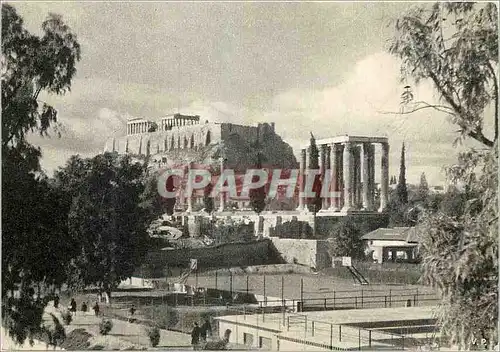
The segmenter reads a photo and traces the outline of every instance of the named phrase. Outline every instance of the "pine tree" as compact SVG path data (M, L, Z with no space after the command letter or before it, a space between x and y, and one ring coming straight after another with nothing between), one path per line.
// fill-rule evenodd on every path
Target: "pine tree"
M321 181L318 176L313 184L313 192L315 192L315 197L311 199L308 207L310 212L311 211L315 213L321 209L322 204L321 193ZM317 147L314 135L311 133L310 143L309 150L310 157L309 168L311 170L319 169L319 151Z
M266 204L266 200L265 185L261 187L256 189L251 189L249 194L250 200L250 204L253 210L258 214L260 214L265 208ZM256 169L261 169L262 167L261 154L259 151L257 154L257 158Z
M396 196L399 203L403 205L408 203L408 195L406 183L406 177L405 154L405 146L403 142L400 163L400 170L399 179L396 190Z
M256 189L251 189L249 193L250 205L255 212L259 214L265 209L266 205L266 198L265 185L261 187ZM256 169L262 169L263 165L262 164L264 157L262 152L262 148L260 144L260 137L257 133L257 138L253 146L256 151L255 159L256 163Z
M203 200L205 211L210 214L213 212L214 208L214 201L211 195L212 189L213 191L213 186L210 182L204 190L204 195Z
M421 175L420 180L420 182L418 190L418 195L421 200L422 200L426 199L429 193L429 188L424 171Z

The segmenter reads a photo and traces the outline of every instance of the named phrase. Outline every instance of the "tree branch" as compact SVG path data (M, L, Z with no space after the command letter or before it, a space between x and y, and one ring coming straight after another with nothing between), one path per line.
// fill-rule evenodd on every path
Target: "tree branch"
M429 78L430 77L446 101L456 112L459 115L465 120L465 113L460 105L456 102L453 99L446 90L442 88L438 78L435 73L428 69ZM474 130L467 132L467 135L475 139L481 143L491 148L494 146L494 142L485 137L482 131L482 126L479 126ZM458 123L462 129L466 130L465 125Z
M490 71L493 77L494 97L494 126L495 130L494 139L495 143L498 139L498 111L499 103L498 98L499 100L498 93L498 85L497 78L495 72L495 71L489 61L487 61L487 67Z
M425 104L425 106L421 106L413 109L411 111L401 112L380 112L378 113L384 114L401 115L405 115L413 113L417 111L429 108L431 108L444 113L450 114L454 114L452 109L446 106L442 105L435 105L429 104L425 102L417 102L420 103Z

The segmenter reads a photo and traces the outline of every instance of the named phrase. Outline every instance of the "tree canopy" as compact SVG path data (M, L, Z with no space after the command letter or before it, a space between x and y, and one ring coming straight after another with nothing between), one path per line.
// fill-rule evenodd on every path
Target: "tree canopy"
M488 147L492 147L498 138L498 83L497 79L498 61L498 12L495 3L449 2L438 2L432 5L416 7L395 21L395 36L389 51L402 59L402 80L411 78L418 84L421 80L431 81L440 98L440 104L432 104L422 101L416 101L413 109L407 113L422 109L431 108L447 114L453 123L459 127L459 138L470 137ZM494 123L494 129L491 134L484 130L484 118L491 119ZM487 108L493 106L492 117Z
M461 197L465 204L456 207L456 198L450 203L452 211L442 208L422 214L418 228L421 235L421 250L424 281L438 288L442 299L439 318L442 336L451 344L461 349L471 349L473 343L485 338L490 351L498 341L498 124L498 12L495 3L459 3L447 2L419 6L399 18L395 23L396 33L390 51L402 59L403 79L410 77L416 81L429 80L439 94L442 105L434 105L424 102L416 102L410 113L420 109L430 108L447 113L459 128L458 139L471 138L481 143L483 149L472 149L459 155L457 163L448 169L448 177L451 182L465 184L465 190ZM493 120L494 130L485 130L485 118Z
M76 72L76 64L80 58L80 47L74 34L58 15L50 14L42 24L42 36L33 35L26 30L22 19L12 5L2 3L2 188L3 203L8 206L2 207L2 323L6 326L10 335L20 344L27 339L32 340L34 334L40 331L41 316L46 302L34 297L34 286L39 292L50 285L60 285L65 279L65 268L73 254L71 238L66 237L67 229L64 217L69 206L68 200L40 171L41 150L27 142L26 137L29 133L48 134L50 127L57 127L57 109L38 98L42 92L62 95L70 90L72 79Z
M146 253L148 242L147 228L158 213L150 199L144 199L145 189L144 182L145 172L144 165L132 162L129 156L119 156L115 153L108 153L89 159L82 159L78 157L72 157L67 164L56 173L56 181L63 190L71 195L72 201L67 220L70 237L78 238L79 251L73 264L85 285L93 284L104 289L108 294L123 280L131 276L134 270Z
M330 238L330 255L339 257L342 256L350 256L356 259L364 258L364 244L361 238L362 234L361 231L352 218L345 217L336 224L332 230L332 235Z

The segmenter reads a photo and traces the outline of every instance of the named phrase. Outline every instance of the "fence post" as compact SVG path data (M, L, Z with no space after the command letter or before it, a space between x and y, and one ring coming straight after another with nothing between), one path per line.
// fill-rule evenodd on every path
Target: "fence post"
M303 301L303 278L301 278L300 285L300 297L302 303Z
M333 347L333 324L329 324L331 325L330 334L330 348L332 351Z
M285 305L284 290L284 276L281 276L281 302L283 310Z
M389 307L392 307L392 289L390 289L389 296Z
M333 294L333 308L335 311L336 299L336 293L334 289Z
M327 300L325 297L324 302L324 310L327 310Z
M266 277L267 276L263 275L263 289L264 301L266 307L267 305L266 288Z
M215 273L215 289L218 290L218 270L216 270Z
M249 277L247 274L246 279L246 293L248 297L249 294Z
M404 350L404 335L402 335L402 350Z
M358 308L357 303L357 296L355 296L355 309L357 309Z
M232 299L233 291L233 276L231 270L230 273L230 291L231 297Z
M418 298L419 292L418 293L418 288L416 288L416 293L414 306L415 304L415 307L418 302L419 304L418 300L419 302Z
M370 329L369 331L369 347L371 347L371 335L372 331Z
M339 342L343 341L342 340L342 332L341 325L339 325Z
M361 330L362 329L358 328L358 349L361 350Z
M363 293L363 289L361 289L361 308L363 308L363 300L364 302L363 297L364 299L363 295L364 297Z
M290 316L288 316L287 319L287 331L289 331L290 323Z
M307 316L305 316L305 337L307 337Z
M312 321L312 336L314 336L314 321Z
M385 295L384 298L384 307L387 308L387 295Z

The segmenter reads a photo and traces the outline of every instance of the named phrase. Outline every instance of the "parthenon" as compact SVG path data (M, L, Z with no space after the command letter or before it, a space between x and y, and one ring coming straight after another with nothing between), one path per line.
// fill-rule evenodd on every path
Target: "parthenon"
M337 212L362 211L385 211L388 203L389 173L388 157L389 151L388 139L384 137L363 137L346 135L327 139L317 140L316 143L320 152L319 161L321 179L325 179L325 173L330 171L331 190L338 193L322 200L322 211ZM375 145L380 145L381 149L380 172L380 203L377 208L375 201ZM311 164L309 145L301 148L300 163L300 174L305 175ZM306 210L305 199L300 195L298 210L302 211ZM307 181L305 176L299 186L302 192Z
M192 116L188 115L183 115L176 113L178 114L169 115L162 118L158 128L159 131L166 131L170 130L175 127L181 127L191 125L199 124L200 116L196 115ZM153 125L153 122L142 118L135 118L127 122L127 135L130 135L149 132L150 127Z

